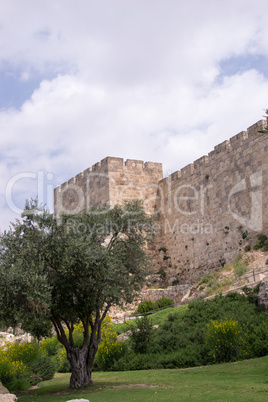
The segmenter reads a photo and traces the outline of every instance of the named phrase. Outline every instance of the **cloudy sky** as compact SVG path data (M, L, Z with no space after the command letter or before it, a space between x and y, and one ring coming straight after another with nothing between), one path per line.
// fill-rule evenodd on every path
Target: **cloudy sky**
M268 0L37 0L0 0L0 230L8 228L9 221L14 221L26 199L37 196L51 208L53 204L51 194L54 187L107 156L113 156L147 161L162 162L165 174L177 170L212 150L214 146L243 130L261 119L268 102ZM48 197L41 198L45 188Z

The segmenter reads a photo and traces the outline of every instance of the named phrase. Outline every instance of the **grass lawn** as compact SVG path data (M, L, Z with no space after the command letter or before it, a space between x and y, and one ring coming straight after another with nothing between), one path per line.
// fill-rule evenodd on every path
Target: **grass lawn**
M64 401L83 398L91 402L98 401L162 401L189 401L194 399L200 401L263 401L268 400L268 356L246 361L187 369L157 370L117 372L108 372L94 373L95 385L82 390L68 391L69 374L57 374L53 380L40 383L41 388L18 394L20 402Z
M184 315L188 308L188 305L182 305L177 307L171 308L170 307L149 315L148 316L154 326L156 324L161 325L167 318L170 313L174 314L175 313L179 315L181 318ZM132 324L136 321L134 319L118 324L114 324L114 327L117 333L120 334L127 331L129 329L128 324Z

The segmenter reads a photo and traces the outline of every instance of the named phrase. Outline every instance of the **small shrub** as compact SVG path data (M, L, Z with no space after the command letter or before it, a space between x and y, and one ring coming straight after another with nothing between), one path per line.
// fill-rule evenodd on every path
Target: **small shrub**
M154 303L151 301L146 301L139 303L137 310L134 312L138 314L143 314L154 310Z
M258 250L262 248L262 243L259 241L257 241L253 246L254 251L255 250Z
M71 367L69 362L67 358L66 351L67 350L63 349L59 352L58 357L58 372L63 373L70 373L71 371Z
M241 237L242 235L242 239L246 239L248 236L248 231L244 231L243 233L242 231Z
M45 339L39 342L39 348L43 351L49 356L56 356L61 348L62 348L62 346L55 336L54 337L48 338Z
M95 369L104 371L109 370L113 367L114 362L118 360L126 353L127 347L122 341L117 341L117 333L110 329L103 333L101 342L98 349L95 360Z
M268 265L268 259L266 259L265 264Z
M40 353L38 344L34 342L21 344L15 342L9 346L6 353L7 353L8 358L12 361L19 361L24 363L24 364L29 366L32 362L36 360L38 353Z
M135 324L130 324L130 329L131 333L130 338L132 345L133 351L136 353L148 353L150 349L150 343L153 330L153 326L150 320L147 316L145 316L140 319L136 320Z
M268 240L268 239L267 235L263 234L258 234L257 237L259 241L263 244Z
M245 294L246 296L247 294L248 299L251 303L255 303L257 306L258 302L258 296L260 285L259 283L258 285L253 288L253 289L247 286L244 286L242 289Z
M154 302L154 305L155 309L160 309L166 307L174 306L174 302L173 299L167 298L164 296L162 296L162 297Z
M174 306L174 301L171 299L167 298L164 296L162 296L162 297L154 302L150 301L146 301L139 303L137 310L136 309L135 314L143 314L156 310L166 307L169 307Z
M28 367L24 363L17 361L11 361L8 356L6 352L1 351L0 358L0 380L5 387L10 391L18 390L20 391L29 389L31 385L30 377L30 373Z
M251 250L251 246L250 245L246 245L244 249L247 253L248 252Z
M264 251L268 251L268 237L264 234L258 234L257 239L258 237L258 241L253 245L254 250L257 250L262 249Z
M33 362L32 362L30 366L31 370L35 376L42 378L42 380L49 380L53 378L57 368L57 364L56 360L48 356L48 355L44 353L39 355L37 359Z
M263 245L262 251L263 250L264 251L268 251L268 240L266 240Z
M26 384L17 371L14 371L14 381L20 380L16 386L22 387L26 387L27 384L35 384L39 381L34 376L39 377L43 379L52 379L56 371L57 367L56 359L51 358L37 343L34 342L30 343L26 343L22 344L16 343L10 345L4 353L6 358L13 366L19 367L27 367L27 372L28 380Z
M241 353L242 345L243 347L242 331L238 322L231 319L225 319L227 320L215 321L211 321L208 325L207 343L216 362L227 362L233 360Z

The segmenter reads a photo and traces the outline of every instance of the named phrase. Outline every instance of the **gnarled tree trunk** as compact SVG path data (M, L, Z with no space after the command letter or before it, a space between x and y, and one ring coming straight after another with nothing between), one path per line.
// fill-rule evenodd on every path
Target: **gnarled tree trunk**
M93 384L92 375L93 365L95 356L98 348L97 342L92 345L81 348L75 348L69 347L67 353L67 357L70 363L71 367L70 388L72 389L85 387L89 384Z

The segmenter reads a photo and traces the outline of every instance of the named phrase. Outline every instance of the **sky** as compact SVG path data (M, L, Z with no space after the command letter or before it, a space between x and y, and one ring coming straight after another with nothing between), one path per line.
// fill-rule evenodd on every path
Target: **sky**
M27 199L39 197L39 201L53 210L53 188L94 164L107 156L163 163L164 176L178 170L211 151L218 144L244 130L261 119L268 104L268 0L42 0L0 0L0 228L2 232L19 216Z

